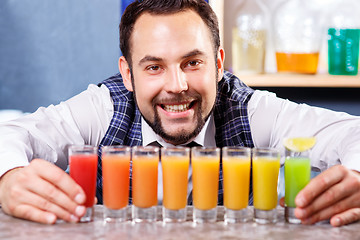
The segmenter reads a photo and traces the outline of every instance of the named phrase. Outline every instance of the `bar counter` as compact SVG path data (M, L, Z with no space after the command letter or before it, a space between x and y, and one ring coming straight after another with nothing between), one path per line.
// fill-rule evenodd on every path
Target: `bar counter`
M183 223L177 223L163 224L160 217L161 209L159 206L159 214L157 223L138 223L134 224L129 221L122 223L104 223L102 214L103 210L103 205L95 205L95 221L88 223L68 223L60 221L53 225L46 225L15 218L7 215L0 211L0 239L14 240L15 239L53 239L57 240L100 239L110 240L115 239L139 239L143 240L154 239L202 239L206 240L217 239L222 239L226 240L235 239L275 239L279 240L286 239L327 239L325 240L338 239L346 240L353 239L360 239L360 222L355 223L337 228L332 227L328 222L323 222L313 225L295 225L284 222L283 208L278 206L278 220L277 224L262 225L251 221L246 223L225 225L223 221L224 207L218 206L218 220L216 223L200 224L195 225L192 221L192 207L187 207L188 213L187 221Z

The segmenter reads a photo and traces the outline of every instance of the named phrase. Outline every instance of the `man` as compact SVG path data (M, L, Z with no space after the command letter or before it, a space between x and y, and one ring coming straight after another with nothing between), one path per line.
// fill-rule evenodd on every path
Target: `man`
M156 141L163 146L174 145L183 145L193 141L204 146L216 146L238 145L252 147L271 147L282 149L282 138L289 136L317 136L317 144L310 153L315 166L319 167L322 163L338 161L342 164L328 169L314 179L296 198L296 214L306 225L330 218L332 226L339 226L360 220L360 119L350 115L293 103L279 98L268 92L254 91L246 86L237 78L224 70L223 64L225 55L220 45L217 20L210 7L202 0L181 0L167 1L143 0L132 3L124 13L120 27L120 44L123 55L119 60L120 74L106 80L99 86L90 85L86 91L56 106L38 109L35 113L0 126L0 168L2 176L0 182L0 199L3 211L13 216L49 224L59 219L75 223L86 212L82 204L85 200L84 192L61 168L67 168L66 151L69 144L109 145L113 144L136 145L148 145Z

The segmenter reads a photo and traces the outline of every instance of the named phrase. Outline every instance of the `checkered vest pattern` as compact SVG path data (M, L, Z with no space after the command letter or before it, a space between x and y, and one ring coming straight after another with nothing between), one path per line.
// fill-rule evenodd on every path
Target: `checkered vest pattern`
M248 87L238 78L229 72L225 71L223 79L218 84L218 92L213 114L215 123L216 131L215 139L218 147L231 146L243 146L252 148L254 146L251 134L247 110L247 104L252 95L254 90ZM137 146L142 145L141 122L141 115L133 97L133 93L128 91L124 86L121 75L119 73L99 83L99 86L104 83L110 91L110 95L114 103L114 114L106 133L100 144L99 157L101 154L101 146L116 145ZM97 189L97 194L98 202L102 204L102 174L101 159L99 158L98 166ZM218 204L223 205L223 189L222 166L220 165ZM249 204L252 204L252 192L250 192L249 200ZM130 204L131 202L131 183L130 185ZM192 198L187 202L192 205Z

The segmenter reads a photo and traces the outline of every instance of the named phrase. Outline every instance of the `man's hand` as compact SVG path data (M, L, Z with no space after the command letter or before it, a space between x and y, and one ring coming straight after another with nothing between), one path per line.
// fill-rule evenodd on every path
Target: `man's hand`
M16 217L47 224L51 224L55 223L57 219L62 219L69 222L77 222L81 216L85 214L85 207L80 205L85 202L85 194L79 185L65 172L56 166L44 160L38 159L34 159L28 166L11 170L4 175L0 180L0 200L3 211L8 214Z
M339 165L331 168L325 171L310 181L310 183L301 191L300 191L295 200L296 205L295 214L297 218L301 219L303 224L312 224L319 221L330 219L331 226L340 226L360 220L360 173L346 168L346 167Z

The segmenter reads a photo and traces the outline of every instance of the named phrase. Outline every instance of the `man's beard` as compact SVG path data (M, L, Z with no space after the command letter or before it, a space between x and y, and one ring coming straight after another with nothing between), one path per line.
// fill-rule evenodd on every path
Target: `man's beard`
M202 115L202 109L201 105L202 101L201 95L197 100L198 112L197 110L196 117L196 126L195 128L192 132L188 133L184 132L186 131L179 131L180 133L176 135L172 135L165 132L164 128L167 126L163 126L157 110L155 106L153 106L155 111L154 112L154 119L153 123L149 121L144 117L145 120L153 130L153 131L161 137L167 142L177 145L186 143L197 136L200 132L204 126L207 120L211 114L213 110L210 111L208 115L203 118Z
M198 135L204 126L207 120L212 113L213 109L212 109L207 116L203 117L202 114L202 98L199 93L194 95L197 96L192 98L193 100L195 97L198 106L197 112L195 117L196 127L192 132L188 133L184 131L179 131L179 134L174 135L166 133L165 130L166 126L163 126L156 106L157 106L154 99L152 106L154 110L154 118L153 123L148 119L141 113L143 118L152 129L158 135L166 141L174 145L177 145L186 143ZM136 102L136 94L134 90L134 97ZM178 102L182 102L179 99ZM215 103L212 107L214 108Z

